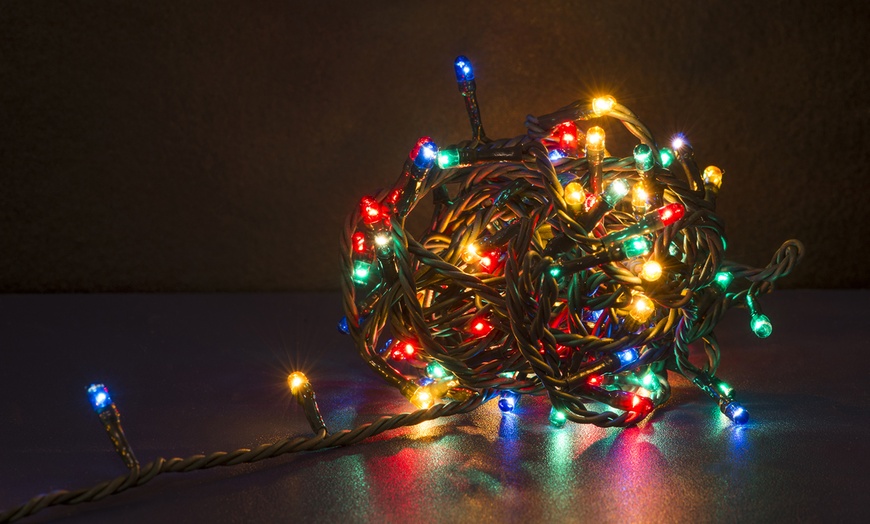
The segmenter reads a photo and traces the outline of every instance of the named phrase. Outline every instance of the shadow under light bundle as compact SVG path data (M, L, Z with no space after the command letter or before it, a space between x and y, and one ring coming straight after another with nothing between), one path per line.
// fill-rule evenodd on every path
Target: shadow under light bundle
M177 458L157 457L141 467L121 425L120 412L105 384L92 384L87 390L89 401L128 472L85 489L51 491L0 514L0 523L15 521L52 506L95 501L147 483L160 475L251 463L291 453L350 445L386 431L472 410L497 397L500 410L511 413L525 395L546 395L551 405L550 423L561 427L569 421L607 427L636 424L670 397L669 372L684 375L715 401L722 413L738 425L748 421L748 411L736 402L733 389L715 375L721 351L712 330L730 306L746 306L751 330L762 339L772 333L771 321L763 314L758 297L772 290L775 280L790 273L803 254L803 245L795 240L785 241L766 268L755 268L724 260L725 238L722 221L713 210L724 172L714 165L700 171L688 141L680 135L667 147L660 147L635 114L608 96L569 105L551 114L526 119L527 135L493 141L484 134L471 62L460 56L455 63L457 81L471 122L472 139L440 150L429 137L419 139L394 186L364 199L347 221L341 238L345 316L338 327L352 336L365 362L420 409L384 417L349 430L328 431L307 376L297 371L286 378L291 393L301 407L315 436L286 438L256 447ZM611 156L601 124L603 118L617 119L639 142L628 157ZM428 229L417 238L404 227L408 214L430 193L434 199L434 213ZM690 362L690 343L702 344L706 360L701 364Z

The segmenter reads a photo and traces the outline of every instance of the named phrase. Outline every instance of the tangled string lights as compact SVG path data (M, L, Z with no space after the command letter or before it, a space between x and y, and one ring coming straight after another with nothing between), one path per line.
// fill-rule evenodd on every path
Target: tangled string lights
M783 244L767 267L758 269L723 259L727 239L715 206L724 171L712 165L700 172L689 142L679 135L669 147L661 147L635 114L609 96L572 104L542 117L527 117L528 134L510 139L486 139L477 105L473 71L466 57L455 61L457 79L471 122L473 139L441 150L426 136L415 145L395 186L377 195L363 198L359 210L348 218L342 239L343 285L345 314L341 327L353 337L365 362L421 409L441 401L499 394L499 407L510 412L522 395L547 395L552 405L550 421L557 426L569 421L604 426L623 426L640 421L670 397L668 371L692 379L736 424L748 421L748 411L735 402L733 389L715 375L721 353L713 329L728 308L744 304L749 309L751 330L761 338L771 335L771 322L762 312L757 297L771 290L775 280L790 273L803 254L803 244L793 239ZM639 141L630 157L614 157L607 151L605 130L594 124L605 118L618 120ZM429 228L416 238L405 227L406 216L431 192L436 205ZM707 358L701 365L690 361L690 343L702 343ZM749 284L744 290L727 292L733 279Z
M721 353L713 329L730 306L746 306L752 331L761 338L772 334L771 321L762 313L758 297L772 290L774 280L790 273L804 252L800 241L785 241L766 268L754 268L725 260L725 233L714 206L724 172L713 165L700 172L690 145L680 136L669 147L659 147L647 127L629 110L609 96L572 104L550 114L526 119L527 134L513 139L489 140L483 131L471 62L460 56L454 66L471 124L472 140L439 150L427 136L415 145L395 186L361 201L360 208L348 218L341 238L345 318L338 325L353 338L367 364L421 409L385 417L350 430L329 433L307 377L298 371L288 375L287 386L302 408L315 436L282 439L262 446L181 458L157 458L141 467L121 426L119 411L105 384L90 385L87 396L128 473L88 488L37 495L22 505L0 513L0 523L12 522L52 506L94 501L145 484L160 475L250 463L291 453L350 445L388 430L471 411L497 396L500 410L510 413L523 395L547 395L552 405L549 422L558 427L569 421L603 426L623 426L639 422L670 397L669 371L688 377L735 423L748 422L748 411L735 402L733 389L715 375ZM605 118L618 119L639 142L630 157L612 157L607 150L605 130L593 123ZM430 193L435 201L430 227L416 238L404 227L408 214ZM698 342L707 356L702 365L690 361L690 344ZM727 291L734 279L745 284L740 291Z

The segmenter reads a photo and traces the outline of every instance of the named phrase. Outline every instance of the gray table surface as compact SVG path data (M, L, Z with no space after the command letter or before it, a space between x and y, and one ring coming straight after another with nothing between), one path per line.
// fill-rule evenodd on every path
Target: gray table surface
M250 465L163 476L142 487L89 504L50 508L23 522L367 522L540 522L870 521L868 440L868 320L870 291L804 291L778 291L761 301L775 328L772 337L760 341L749 332L746 311L731 310L717 329L723 353L720 375L731 383L754 420L744 428L731 425L705 397L683 379L673 379L674 398L639 427L620 430L570 425L562 429L550 428L544 399L523 399L514 415L502 416L493 402L473 413L395 431L348 448L287 456ZM287 393L285 377L295 367L307 371L330 429L343 429L412 408L398 393L385 385L357 358L351 340L334 330L341 313L338 293L313 294L113 295L0 295L0 508L7 509L49 490L85 487L125 472L83 394L89 382L106 382L121 410L127 435L141 461L254 446L309 431L301 411Z

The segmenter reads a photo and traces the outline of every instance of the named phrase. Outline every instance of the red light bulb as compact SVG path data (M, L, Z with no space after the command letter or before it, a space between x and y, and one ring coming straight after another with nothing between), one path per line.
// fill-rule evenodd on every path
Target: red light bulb
M501 252L497 250L493 250L483 255L478 262L480 268L486 271L491 273L495 271L498 267L501 259Z
M365 233L358 231L353 234L352 238L352 242L353 248L356 253L365 253L367 250L365 244Z
M681 219L685 214L685 207L679 203L672 203L658 209L657 211L664 226L667 226Z
M470 331L474 334L479 336L483 336L489 333L493 328L486 320L478 319L473 321L470 327Z
M592 386L600 386L602 382L601 377L599 376L591 376L587 381L588 384Z
M586 199L584 203L584 212L588 212L597 205L599 201L599 197L592 193L588 193Z
M392 191L389 194L387 198L387 202L394 205L397 203L402 193L402 189L398 188L397 188Z
M568 121L560 124L555 128L552 136L559 140L561 149L572 149L576 147L576 139L578 135L578 130L576 124L572 121Z
M636 412L642 417L644 417L651 413L654 407L654 406L650 398L634 394L631 402L631 406L630 411Z
M405 343L404 348L404 353L409 357L413 356L414 355L416 350L412 343Z
M360 212L364 223L370 225L380 221L386 214L384 210L377 200L369 196L361 198L360 207Z

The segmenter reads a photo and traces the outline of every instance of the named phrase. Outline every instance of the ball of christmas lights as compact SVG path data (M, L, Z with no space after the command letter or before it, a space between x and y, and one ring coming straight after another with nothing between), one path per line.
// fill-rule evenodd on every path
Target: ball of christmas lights
M723 222L715 213L715 195L722 183L722 170L712 165L700 173L687 138L677 133L668 147L661 147L635 114L608 95L573 103L551 114L527 119L527 135L494 141L485 136L476 99L473 68L467 57L459 57L453 65L472 128L472 139L437 150L430 138L427 157L436 160L418 165L411 184L402 176L395 186L363 201L347 223L341 245L346 274L342 281L348 330L371 369L397 388L419 409L475 397L496 398L502 413L514 412L522 395L546 395L552 404L549 422L558 427L569 421L607 426L635 424L670 397L668 373L683 373L718 403L721 413L736 423L746 423L749 413L734 401L732 389L714 375L720 352L712 329L730 306L747 305L752 332L763 338L772 332L769 318L761 312L757 297L771 290L771 282L789 273L804 251L799 241L786 241L767 268L753 268L726 260ZM606 117L621 121L638 142L623 144L610 138L612 150L629 150L628 157L610 157L604 129L587 121ZM435 198L431 225L417 237L405 228L405 218L427 194ZM379 339L415 340L413 358L402 351L380 352ZM703 343L708 362L699 364L689 359L689 343ZM728 292L734 279L748 283L748 289ZM399 191L407 206L394 206L389 196ZM381 244L394 247L388 252L376 251Z

